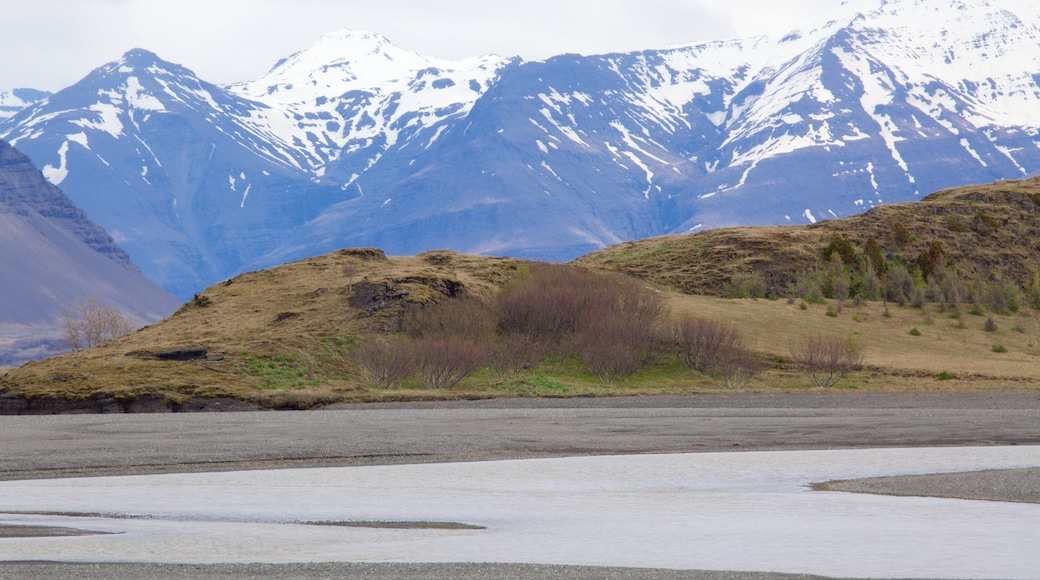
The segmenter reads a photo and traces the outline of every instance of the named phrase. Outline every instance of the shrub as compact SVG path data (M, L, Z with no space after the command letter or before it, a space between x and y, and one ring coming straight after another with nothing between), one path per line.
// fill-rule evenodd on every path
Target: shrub
M610 383L636 372L650 360L653 335L652 329L637 319L614 316L606 316L586 325L576 339L576 347L583 364L603 382Z
M851 243L839 233L835 233L830 243L824 250L824 258L830 261L833 255L837 255L842 263L847 266L854 267L858 265L858 257Z
M356 356L366 382L373 386L383 388L395 388L416 371L416 364L410 342L401 338L393 337L384 339L372 339L364 341L358 346Z
M598 308L590 308L582 318L579 331L574 337L576 348L584 364L603 381L609 383L635 372L649 362L655 354L655 332L657 323L663 313L664 306L659 296L639 285L627 282L613 289L617 293L612 302L603 304Z
M511 336L521 335L544 347L536 353L540 357L552 352L562 355L576 352L589 369L606 382L611 382L638 369L653 357L656 324L665 312L664 302L658 293L632 278L599 274L567 266L540 264L532 267L529 276L519 279L502 290L491 307L500 332L507 344ZM492 356L492 365L505 369L513 365L504 351Z
M939 373L938 378L940 381L950 380L954 378L952 374L946 371L943 371Z
M999 329L994 319L992 314L989 314L983 326L983 330L990 333L995 332Z
M410 348L406 348L415 364L415 374L422 386L428 389L443 389L452 387L484 365L487 360L487 352L484 346L455 337L419 338L409 343Z
M575 332L589 296L595 289L596 278L591 273L569 267L544 264L534 264L529 275L521 278L508 285L499 292L492 306L497 324L504 333L516 333L528 335L541 342L550 345L558 345L566 335Z
M914 327L907 331L909 335L917 337L918 336L922 336L921 332L918 328Z
M107 341L130 333L133 327L130 319L122 314L117 309L102 306L97 297L89 296L85 302L75 302L74 311L63 305L60 316L64 331L63 342L73 351L100 345Z
M996 353L1003 353L1007 352L1007 348L1000 344L996 344L992 346L992 351Z
M912 236L904 225L899 221L895 221L892 225L892 235L897 244L901 245L911 241Z
M968 228L961 219L956 216L951 215L947 217L946 221L947 227L950 231L960 233L968 232Z
M1008 281L994 281L989 283L980 282L980 290L983 303L993 311L1000 314L1007 314L1011 312L1017 312L1019 309L1021 292L1015 283Z
M821 304L826 302L825 297L821 288L823 276L817 268L809 271L801 271L796 274L795 278L789 285L788 289L791 296L803 299L807 302Z
M466 297L446 299L415 312L406 319L404 325L408 334L416 338L444 338L453 337L472 342L483 343L489 342L495 335L495 322L489 309L476 299Z
M749 273L740 273L734 274L730 281L724 288L724 296L728 298L764 298L767 294L768 289L765 279L761 273L755 272Z
M734 348L739 344L740 338L736 329L718 321L685 316L672 322L669 328L669 337L679 361L686 367L707 373L715 362L726 352Z
M913 287L913 278L909 271L902 265L896 265L889 269L885 291L888 299L895 302L901 306L905 306L910 299Z
M828 387L834 384L849 372L861 367L864 356L861 346L851 337L845 338L817 335L796 342L792 347L792 358L813 384L822 387Z
M545 355L545 346L530 335L524 334L509 334L497 343L489 352L489 369L500 379L508 378L517 374L521 371L534 368Z
M713 362L708 372L716 386L721 388L738 389L743 387L762 371L762 367L752 351L737 344L723 350Z
M872 270L878 278L883 277L887 269L887 264L879 245L874 237L870 236L866 241L864 249L864 256L869 265L868 270Z

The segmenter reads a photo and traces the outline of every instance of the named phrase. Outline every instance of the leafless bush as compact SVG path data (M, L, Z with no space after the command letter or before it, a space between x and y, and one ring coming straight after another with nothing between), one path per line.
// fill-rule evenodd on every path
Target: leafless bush
M716 386L721 388L738 389L743 387L762 371L762 366L752 351L736 343L725 348L717 354L708 372Z
M362 342L357 349L357 359L366 380L370 385L382 388L394 388L400 385L402 381L414 373L416 369L416 363L411 346L405 339L395 337L384 339L373 339Z
M654 337L653 321L637 316L624 316L608 312L599 318L584 325L582 331L576 338L577 349L583 363L604 382L611 383L637 371L650 361L653 355Z
M130 319L123 315L116 309L102 306L97 297L91 296L84 302L75 302L74 311L63 305L60 315L64 331L63 341L71 349L75 351L84 348L90 348L131 332L133 326Z
M533 368L546 354L544 345L528 334L510 334L492 348L489 355L489 366L493 373L500 379L515 375L521 371Z
M492 307L500 330L504 335L519 334L529 336L558 353L566 353L571 345L580 348L580 336L594 334L597 323L608 318L625 319L627 327L652 327L662 316L665 310L664 303L658 294L634 279L595 273L568 266L536 264L531 267L529 275L505 288L499 293Z
M406 331L412 336L418 338L442 338L453 337L472 342L489 342L494 337L495 323L491 313L479 300L464 297L444 300L416 312L405 321Z
M415 363L417 377L423 387L429 389L439 389L450 388L482 367L488 361L486 346L453 337L440 337L438 338L423 338L412 341L409 350Z
M831 336L817 335L794 343L791 348L792 358L813 384L822 387L832 386L849 372L858 368L862 365L864 357L862 347L851 337L844 338Z
M669 335L674 349L681 363L690 368L707 373L722 354L736 347L739 343L739 335L736 329L718 321L701 319L690 316L686 316L673 321L669 326Z
M503 288L496 297L493 307L499 326L505 333L525 334L548 345L558 345L567 334L575 332L589 294L595 286L596 278L594 274L571 267L545 264L533 264L528 275Z

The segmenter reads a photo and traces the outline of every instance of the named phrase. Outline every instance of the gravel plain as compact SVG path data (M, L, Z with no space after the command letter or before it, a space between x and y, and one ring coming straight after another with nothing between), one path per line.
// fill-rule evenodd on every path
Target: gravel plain
M336 407L317 411L166 414L23 416L0 417L0 480L201 471L490 460L579 455L942 446L1040 445L1040 390L930 394L841 393L819 392L769 394L745 393L672 396L562 399L505 399L443 403L407 403ZM0 563L0 578L617 578L778 579L813 577L755 573L654 570L499 564L437 564L183 565L19 563ZM845 491L1040 503L1040 469L1008 470L819 483L821 488ZM0 538L14 534L16 530L0 529Z

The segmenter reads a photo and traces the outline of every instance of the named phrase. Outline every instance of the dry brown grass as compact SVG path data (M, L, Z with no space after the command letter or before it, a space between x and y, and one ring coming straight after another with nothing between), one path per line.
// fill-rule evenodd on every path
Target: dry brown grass
M674 311L694 313L698 316L717 319L749 332L754 349L773 360L790 358L790 346L793 341L816 335L853 336L864 348L866 370L852 373L846 383L882 390L981 388L1037 388L1040 384L1040 352L1037 347L1039 321L1035 312L996 317L998 332L990 333L983 330L985 317L961 313L959 318L950 318L952 311L941 312L936 305L930 304L921 309L889 305L887 318L880 302L866 302L860 306L846 305L836 317L826 315L828 310L837 310L834 300L827 305L807 305L803 311L799 302L789 304L784 300L730 300L699 296L672 295L670 302ZM804 384L804 379L781 379L774 374L768 382L777 387ZM951 373L954 379L938 381L941 372ZM995 343L1004 346L1008 352L993 353ZM919 329L921 336L910 335L911 328Z
M1008 181L941 191L916 202L880 206L858 215L805 226L724 228L690 235L667 236L623 243L579 258L577 264L622 272L689 294L719 295L736 274L755 272L763 276L771 293L785 297L787 286L797 272L824 265L823 251L838 232L861 253L869 237L874 237L882 248L908 265L935 240L941 243L948 256L955 260L963 277L1014 280L1023 286L1034 272L1040 272L1040 177L1019 181ZM896 234L901 223L908 234L908 239Z
M273 406L308 406L308 402L392 399L402 397L402 392L381 391L365 392L360 370L349 355L357 337L399 327L404 313L455 292L485 299L513 276L520 260L468 256L446 251L429 252L415 257L391 258L367 251L344 250L271 269L244 274L206 289L168 319L101 346L23 365L5 377L0 386L9 393L34 397L84 398L99 394L128 398L157 394L177 403L195 397L229 396ZM163 361L151 356L162 351L199 347L206 348L209 360ZM344 265L353 262L359 266L352 280L344 275ZM420 395L416 398L435 398L439 396Z
M175 403L198 397L232 397L277 408L305 408L338 401L438 400L506 396L557 396L676 393L718 390L709 377L685 368L673 357L661 358L629 377L606 385L574 359L555 359L519 373L482 371L449 389L424 389L413 379L391 389L370 386L353 353L359 343L382 333L400 330L406 314L447 297L465 295L488 301L520 271L530 270L524 261L436 251L405 258L386 258L378 250L341 251L237 277L206 289L169 319L95 348L25 365L0 378L0 390L15 396L85 398L101 395L130 399L151 394ZM714 294L737 272L760 271L774 289L783 288L793 272L820 262L823 247L839 232L860 249L869 235L903 257L914 256L936 239L971 274L1000 275L1018 280L1040 267L1040 180L996 184L937 193L918 203L879 207L861 216L800 228L740 228L626 243L579 260L579 265L640 275L659 288L673 314L715 319L739 329L766 370L747 387L765 391L814 388L788 360L792 341L815 335L853 336L865 351L865 369L851 373L834 388L891 391L991 389L1036 389L1040 382L1040 314L1027 308L1012 316L996 316L997 331L984 332L985 317L960 312L957 318L930 303L922 309L889 305L886 317L882 303L809 305L783 300L728 300L690 293ZM157 360L156 352L204 347L209 358L182 362ZM895 221L905 224L909 238L901 242L892 237Z

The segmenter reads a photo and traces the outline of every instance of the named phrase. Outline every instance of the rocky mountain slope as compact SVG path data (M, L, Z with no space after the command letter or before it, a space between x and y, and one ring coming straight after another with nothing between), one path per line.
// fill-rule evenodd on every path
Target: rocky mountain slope
M170 314L178 306L178 301L144 277L127 255L104 230L91 221L59 189L47 182L28 158L0 140L0 297L0 364L14 364L62 350L60 312L63 306L73 309L75 303L94 295L104 306L116 308L139 324L156 321Z
M538 63L488 56L457 62L440 61L402 50L374 33L340 31L285 59L259 80L220 88L146 51L136 50L0 123L0 134L26 151L96 221L106 227L150 277L182 298L233 274L348 246L377 246L397 255L444 247L467 252L564 260L626 240L735 225L809 223L858 213L882 204L913 200L939 188L1029 176L1040 170L1040 5L1030 0L850 0L844 17L774 39L753 38L606 55L562 55Z

